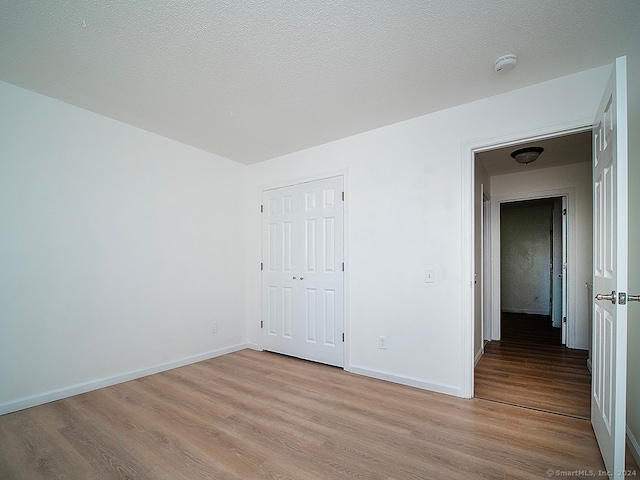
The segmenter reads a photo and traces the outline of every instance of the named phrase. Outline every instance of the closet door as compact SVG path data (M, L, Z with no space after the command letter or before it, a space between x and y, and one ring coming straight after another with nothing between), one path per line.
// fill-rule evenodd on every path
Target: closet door
M300 241L297 225L298 212L296 187L287 187L263 192L263 243L262 254L263 258L262 269L262 325L263 349L284 353L292 350L294 337L293 333L293 321L298 309L297 293L298 289L298 255L295 246Z
M263 349L343 367L344 284L343 261L344 227L343 178L339 176L263 192L263 324L262 333Z

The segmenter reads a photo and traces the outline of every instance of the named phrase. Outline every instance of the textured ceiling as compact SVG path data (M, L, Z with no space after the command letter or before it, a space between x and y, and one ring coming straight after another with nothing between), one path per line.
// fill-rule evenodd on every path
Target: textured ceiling
M640 18L640 0L371 0L367 1L315 0L176 1L86 0L51 1L1 0L0 5L0 79L235 160L249 164L520 87L606 64L625 52L632 30ZM495 59L506 53L515 53L520 61L515 69L499 75L492 70Z

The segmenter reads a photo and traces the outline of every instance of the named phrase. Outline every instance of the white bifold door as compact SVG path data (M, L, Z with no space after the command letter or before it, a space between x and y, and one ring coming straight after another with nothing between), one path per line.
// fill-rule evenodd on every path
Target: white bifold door
M596 118L593 131L594 231L594 291L597 295L594 304L591 420L607 471L610 478L624 478L625 428L626 420L627 304L627 234L628 212L627 177L626 59L622 57L617 59Z
M263 191L262 222L262 347L266 350L337 366L344 366L344 221L343 176L338 176L270 190Z

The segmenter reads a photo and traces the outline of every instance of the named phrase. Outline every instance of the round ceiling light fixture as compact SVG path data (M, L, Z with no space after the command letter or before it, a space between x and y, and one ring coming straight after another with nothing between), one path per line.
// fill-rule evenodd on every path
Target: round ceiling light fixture
M517 59L516 55L512 54L508 54L502 56L496 60L494 68L496 72L500 72L509 70L515 67L517 63Z
M516 150L511 153L511 157L515 159L518 163L526 165L536 160L539 156L544 150L542 147L535 146L531 147L527 147Z

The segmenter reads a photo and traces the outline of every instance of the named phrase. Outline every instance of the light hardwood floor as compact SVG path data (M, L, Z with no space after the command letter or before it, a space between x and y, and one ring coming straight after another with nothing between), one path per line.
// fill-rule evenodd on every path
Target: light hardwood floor
M569 349L562 345L560 329L551 327L550 317L546 316L502 313L502 340L489 342L485 348L485 352L475 369L475 394L477 398L583 419L586 423L590 423L591 376L587 366L588 351L584 350ZM626 457L626 469L632 473L631 478L640 476L640 470L628 447Z
M264 352L246 350L0 417L0 479L107 479L111 478L230 479L470 479L536 479L569 476L582 479L581 472L605 470L588 421L479 399L466 400L359 376L331 367Z

